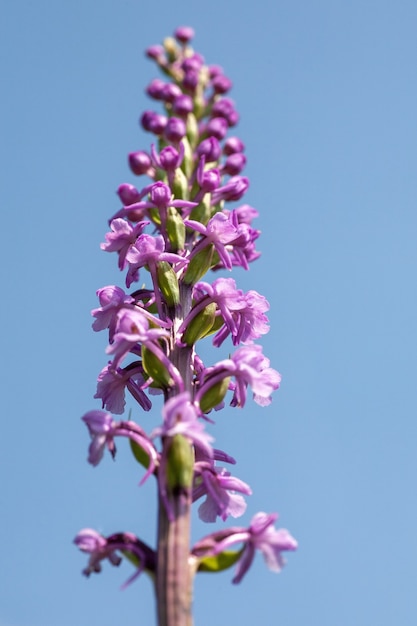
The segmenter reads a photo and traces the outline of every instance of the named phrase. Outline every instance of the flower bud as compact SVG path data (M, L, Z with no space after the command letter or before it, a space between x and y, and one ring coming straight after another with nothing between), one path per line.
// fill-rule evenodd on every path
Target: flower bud
M164 130L164 136L167 141L172 142L178 142L185 136L186 132L186 127L184 121L180 118L172 117L168 119L168 120Z
M206 164L207 163L215 161L219 159L221 152L221 148L218 140L214 137L209 137L203 140L199 145L197 149L197 155L200 157L204 155Z
M146 174L151 166L151 160L149 156L146 152L142 151L133 152L128 155L128 159L130 168L134 174L139 175Z
M245 146L244 144L239 138L235 137L229 137L225 142L223 149L224 154L229 155L239 152L243 152L245 150Z
M146 92L148 95L156 100L163 100L164 89L166 85L166 83L160 79L156 78L157 79L153 79L146 89Z
M123 205L125 206L136 203L140 200L140 194L138 190L133 185L126 183L122 183L118 188L117 193Z
M174 33L175 38L181 43L184 44L188 43L190 40L194 38L195 33L192 27L183 26L177 28Z
M181 93L173 102L172 110L174 114L181 117L185 117L192 112L194 107L192 99L189 95L183 94Z

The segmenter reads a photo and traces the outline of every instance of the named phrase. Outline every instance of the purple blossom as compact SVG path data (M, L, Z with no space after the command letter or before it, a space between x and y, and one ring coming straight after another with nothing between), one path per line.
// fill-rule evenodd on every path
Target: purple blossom
M239 120L239 116L235 108L234 103L231 99L227 98L221 98L216 101L212 108L211 114L214 118L214 116L220 116L224 117L227 121L230 127L236 125Z
M85 414L82 419L87 425L92 441L89 448L88 462L94 466L98 465L102 458L106 447L114 459L116 452L116 448L114 442L115 423L110 413L99 410L92 410Z
M262 353L262 347L258 345L252 345L239 348L231 357L235 367L229 370L234 376L236 380L236 386L232 401L232 406L243 406L246 398L246 389L249 384L254 392L254 399L260 406L266 406L270 404L271 400L271 395L274 390L278 389L281 381L281 375L275 370L269 367L270 361Z
M227 121L222 117L214 117L216 118L211 118L205 128L205 135L212 136L219 140L223 139L227 133L228 127Z
M190 27L184 26L180 27L179 27L175 30L174 35L178 41L184 44L188 43L190 40L194 38L195 34L194 29Z
M256 549L261 552L269 569L279 573L285 564L285 560L282 556L282 552L290 550L293 551L297 549L298 544L286 529L275 529L273 525L278 518L278 514L268 514L260 512L253 517L248 530L250 537L246 543L243 554L236 568L236 574L233 580L234 584L240 582L248 570L253 560Z
M176 143L180 142L182 138L186 135L186 126L184 121L182 118L174 117L170 117L167 122L164 129L164 136L166 140L171 142Z
M181 142L179 151L171 146L167 146L160 151L159 156L155 149L154 144L152 144L151 150L152 156L155 166L167 172L172 172L181 165L182 161L184 157L184 144Z
M156 135L162 135L168 121L167 117L163 115L156 113L152 111L145 111L141 117L141 124L145 131L151 132Z
M156 181L144 189L141 193L142 198L147 193L149 193L149 201L141 201L124 208L125 212L155 208L160 211L164 211L171 206L177 208L193 208L197 203L173 198L171 189L167 184L160 181Z
M234 545L243 543L243 551L237 565L233 583L237 584L242 580L252 563L257 549L261 552L268 567L275 572L280 572L285 563L282 552L296 550L298 546L297 542L286 529L276 529L273 525L279 516L275 513L269 514L260 512L253 517L249 528L235 527L215 532L199 541L192 549L192 554L200 558L207 556L213 556L229 550Z
M180 93L182 94L177 96L174 100L172 105L172 109L174 114L181 117L185 117L193 111L194 106L192 98L189 95Z
M150 474L154 472L159 462L159 458L155 448L151 440L141 428L134 421L122 421L118 422L114 421L110 413L99 410L93 410L86 413L82 418L87 426L92 440L89 449L88 462L94 466L98 465L103 456L106 447L114 459L116 452L116 447L114 441L114 437L127 437L136 443L145 453L149 459L149 466L141 484L147 479Z
M243 142L239 138L235 137L229 137L225 142L223 147L223 151L225 155L229 155L242 152L245 150L245 146Z
M159 327L155 328L151 328L146 314L143 309L130 310L126 309L122 309L117 315L117 319L112 343L106 348L106 353L114 355L112 367L117 368L123 359L142 344L149 347L152 351L153 343L161 339L169 337L169 333L165 330Z
M141 572L145 570L154 573L156 566L156 556L154 551L146 544L131 533L116 533L106 538L93 529L86 528L80 531L75 538L74 542L81 551L90 555L89 561L87 567L83 570L83 574L88 577L92 573L99 573L101 570L101 561L108 559L111 564L116 566L120 565L122 559L116 552L129 553L135 556L139 565L135 573L124 584L122 588L124 588L139 576Z
M179 86L175 84L171 83L166 83L163 89L163 98L165 102L170 103L174 103L178 98L182 96L182 92ZM173 107L173 112L176 113L175 109Z
M221 148L218 139L212 136L203 140L199 145L196 152L198 157L204 156L206 163L217 161L220 157L221 153Z
M127 183L122 183L118 188L117 193L123 205L129 205L134 203L140 201L141 198L139 192L135 186Z
M227 157L221 169L222 173L227 175L234 176L238 175L242 171L246 164L246 156L242 153L234 153Z
M138 363L129 366L124 369L118 368L114 368L109 364L105 366L98 376L97 392L93 397L102 399L102 407L115 414L123 414L125 405L125 388L127 388L139 404L145 411L149 411L152 405L149 399L143 391L143 387L145 383L142 366Z
M205 500L200 506L198 510L199 517L204 521L210 523L215 522L217 517L220 517L224 522L229 515L235 518L241 516L246 510L246 503L241 493L248 495L252 493L250 487L245 483L239 479L234 477L224 468L213 467L207 464L197 464L196 469L197 475L196 484L193 490L193 500L196 501L202 496L206 496Z
M101 570L101 560L108 559L112 565L118 566L122 561L121 557L117 555L112 547L109 547L106 539L96 531L92 529L87 528L80 531L77 535L74 540L75 545L83 552L90 554L90 558L87 567L83 570L83 574L88 577L92 572L99 573Z
M232 81L224 75L218 74L212 78L211 83L213 89L216 94L223 94L228 92L232 87Z
M216 303L224 320L224 326L218 331L213 340L215 346L219 347L230 333L231 333L234 345L250 343L269 331L268 319L263 313L269 309L269 304L266 299L255 291L250 291L246 294L236 288L236 282L230 278L219 278L211 284L203 282L196 284L194 290L194 296L199 302L190 313L193 317L210 302ZM209 298L203 296L205 292Z
M174 253L165 252L165 240L162 235L154 236L143 234L138 237L134 245L130 247L126 257L129 267L126 278L126 285L130 288L131 282L139 280L139 268L148 266L153 275L155 285L156 279L153 270L155 270L157 262L164 261L177 265L179 269L183 268L188 262L186 258Z
M162 411L163 419L163 425L155 429L151 434L151 438L160 437L172 437L177 434L183 435L195 446L205 452L208 457L213 458L213 451L211 445L213 439L205 430L203 421L199 421L196 407L191 403L190 394L186 391L169 399L165 404Z
M120 288L114 285L110 285L97 290L96 294L99 297L100 307L92 310L90 314L96 318L92 326L94 331L98 331L109 328L110 338L113 335L115 326L117 313L126 306L127 308L135 302L134 298L128 295Z
M249 186L249 179L246 177L236 176L232 176L226 184L218 188L212 195L212 205L217 204L221 201L236 201L240 199L244 194L247 190Z
M148 173L151 166L151 161L149 156L146 152L142 151L134 152L128 154L128 160L130 168L134 174L138 175L142 175Z
M271 404L271 393L278 388L282 377L277 371L269 367L269 360L262 353L262 347L258 345L248 345L240 348L229 358L219 362L215 365L202 371L200 375L202 382L196 394L195 400L198 404L207 391L225 378L233 376L236 382L230 385L234 392L230 406L242 407L246 404L247 386L251 387L254 394L254 401L263 407Z
M196 245L191 255L194 256L203 248L212 243L214 246L224 266L228 269L232 269L232 263L226 246L234 241L238 237L238 232L231 219L223 213L216 213L209 221L206 226L196 221L187 219L183 221L187 226L204 235L203 240Z
M164 88L166 87L166 83L160 79L156 78L157 79L153 79L146 89L146 93L151 97L156 100L164 100Z
M112 232L105 234L106 242L101 244L100 248L108 252L118 252L119 258L119 269L124 270L126 263L126 256L130 247L133 245L137 238L143 231L145 227L150 222L141 221L134 226L125 220L120 218L112 219L110 226Z

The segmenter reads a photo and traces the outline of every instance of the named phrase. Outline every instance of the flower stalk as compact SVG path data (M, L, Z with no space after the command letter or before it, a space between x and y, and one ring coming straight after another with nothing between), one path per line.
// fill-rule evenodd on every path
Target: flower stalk
M193 577L200 572L219 572L236 565L234 583L240 582L249 569L257 550L261 552L269 568L278 572L285 563L281 552L296 549L297 543L288 531L273 527L278 514L256 513L248 527L234 527L211 533L190 547L191 508L197 500L199 519L207 523L239 517L245 512L251 488L224 466L237 463L231 455L212 446L213 438L207 429L216 423L213 418L229 399L230 406L243 408L251 388L254 401L263 406L270 404L272 393L279 388L281 378L255 341L269 331L266 299L255 291L242 292L231 277L218 277L211 283L201 280L207 275L240 267L246 270L260 256L254 245L260 234L251 224L259 213L246 203L235 207L247 191L250 181L241 174L246 163L243 142L237 137L227 135L240 119L232 100L226 96L232 85L219 66L208 66L190 44L194 34L189 27L181 27L160 46L153 46L146 51L169 81L154 79L146 90L149 96L163 105L163 114L148 109L141 117L140 124L153 138L149 152L141 150L129 154L128 161L133 176L151 179L139 188L129 182L118 186L118 196L123 206L111 217L102 250L118 254L118 267L124 273L127 290L144 278L147 284L128 293L113 284L97 290L100 306L92 311L94 331L108 330L109 342L106 352L111 359L99 374L95 397L102 401L102 409L89 411L83 417L91 438L88 461L98 466L107 448L113 458L116 454L116 437L128 438L134 458L145 470L140 483L155 478L158 503L156 547L152 549L134 534L122 531L105 537L91 529L82 529L75 539L76 545L90 557L84 575L100 572L104 559L117 566L125 559L136 568L127 585L144 571L154 580L158 626L192 626ZM138 410L150 411L154 394L163 394L162 421L148 434L134 420L118 421L111 416L124 414L127 392L134 399ZM198 354L200 342L210 340L217 349L228 340L236 350L212 365L206 365Z

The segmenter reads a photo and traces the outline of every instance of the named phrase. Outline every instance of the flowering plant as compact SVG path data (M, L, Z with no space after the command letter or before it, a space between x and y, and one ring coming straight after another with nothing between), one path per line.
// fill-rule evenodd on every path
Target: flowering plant
M116 253L128 289L144 279L149 281L128 294L119 286L106 286L97 291L100 306L92 311L94 331L109 330L109 344L106 351L111 359L99 374L95 397L102 401L102 410L92 410L82 416L91 437L88 461L97 466L107 449L114 458L117 437L128 437L134 457L145 469L141 484L152 476L156 479L159 506L156 550L126 531L105 537L91 529L83 529L75 538L76 545L90 557L84 573L100 572L103 559L117 566L124 557L136 567L127 584L145 571L154 579L159 626L191 625L192 582L197 571L217 572L236 565L233 582L239 583L247 572L258 548L270 569L278 572L284 564L283 551L296 549L297 544L288 531L273 527L278 514L257 513L248 527L233 527L212 532L190 548L190 515L192 503L199 501L198 516L206 523L240 517L246 509L245 497L252 489L223 466L236 464L232 456L214 447L206 426L213 422L211 413L222 408L228 397L232 407L244 407L250 387L254 401L263 406L270 404L272 392L279 388L280 374L274 370L255 341L268 331L267 300L255 291L242 292L231 277L219 277L211 283L201 280L209 271L232 270L236 265L245 269L260 256L254 245L260 233L251 225L258 212L249 205L225 208L243 197L250 182L241 174L246 162L242 140L226 134L239 120L232 100L225 96L232 85L219 66L207 66L190 45L193 29L181 26L162 46L153 46L146 51L169 80L154 79L146 89L149 96L163 104L164 114L148 110L141 117L141 126L154 137L150 152L140 151L129 154L130 170L138 177L145 175L152 181L141 188L125 183L117 189L122 206L109 221L110 228L101 249ZM127 391L144 411L150 411L152 395L163 394L162 422L148 435L133 419L117 421L112 415L123 415ZM229 357L207 367L197 353L197 344L208 336L219 349L228 338L236 349Z

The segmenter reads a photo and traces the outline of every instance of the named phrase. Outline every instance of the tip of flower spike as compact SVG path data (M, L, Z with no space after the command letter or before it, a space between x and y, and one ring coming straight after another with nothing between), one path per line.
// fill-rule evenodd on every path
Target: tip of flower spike
M184 44L188 43L190 40L194 38L195 33L193 28L185 26L181 26L176 29L174 33L175 38L181 43Z

